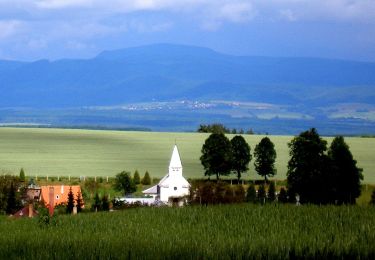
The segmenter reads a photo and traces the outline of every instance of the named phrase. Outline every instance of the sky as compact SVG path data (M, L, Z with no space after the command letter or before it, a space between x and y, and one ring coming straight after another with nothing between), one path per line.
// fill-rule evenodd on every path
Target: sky
M0 59L31 61L42 59L54 60L68 58L91 58L103 51L159 43L172 43L207 47L226 54L241 55L336 58L340 59L375 62L375 0L130 0L108 0L104 1L94 0L0 0Z

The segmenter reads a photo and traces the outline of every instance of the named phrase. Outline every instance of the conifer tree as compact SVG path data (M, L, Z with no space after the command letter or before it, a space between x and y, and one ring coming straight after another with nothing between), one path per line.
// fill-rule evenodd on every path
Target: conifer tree
M140 184L141 182L140 176L138 171L137 169L134 173L134 175L133 180L136 185Z
M142 179L141 183L144 185L150 185L151 183L151 179L148 171L146 171L144 177Z
M101 204L101 209L104 211L109 211L109 203L108 196L106 194L102 197Z
M21 168L19 176L21 182L25 182L26 178L25 177L25 173L23 168Z
M258 191L258 195L257 197L258 201L262 204L264 204L266 200L266 194L265 185L263 184L262 183L259 187Z
M257 196L255 186L252 184L251 183L247 190L246 197L246 201L249 202L255 203L257 199Z
M276 196L275 191L276 193L275 183L272 181L271 180L268 190L267 197L268 201L273 202L276 200Z
M281 203L287 203L288 201L287 194L287 190L286 192L285 188L282 187L280 190L278 197L278 201Z
M101 201L98 193L96 193L94 198L94 202L93 202L91 210L94 211L100 211L101 209Z
M71 214L73 212L74 204L74 195L72 189L72 187L70 187L68 195L68 199L67 206L66 210L68 214Z
M77 194L76 203L77 209L77 213L80 213L82 211L83 205L83 201L81 192L78 192Z
M371 197L371 199L370 204L374 206L375 206L375 190L373 190Z
M9 214L13 214L15 212L16 208L16 189L13 182L11 182L11 183L8 194L7 193L7 198L6 213Z

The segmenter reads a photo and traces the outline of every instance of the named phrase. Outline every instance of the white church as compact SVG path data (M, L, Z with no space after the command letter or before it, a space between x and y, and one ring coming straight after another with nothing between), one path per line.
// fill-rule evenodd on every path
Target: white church
M182 176L183 169L180 157L177 146L175 144L172 154L169 166L169 170L167 174L162 178L158 184L150 188L143 191L143 194L153 197L156 201L160 201L166 204L171 205L182 205L185 201L185 196L189 195L189 191L190 185L186 179Z

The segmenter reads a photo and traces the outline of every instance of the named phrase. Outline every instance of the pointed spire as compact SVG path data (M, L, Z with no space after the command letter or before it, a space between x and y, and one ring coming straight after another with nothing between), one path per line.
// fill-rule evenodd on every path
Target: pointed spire
M178 150L177 145L175 145L173 151L170 162L169 167L170 168L182 168L182 166L180 156Z

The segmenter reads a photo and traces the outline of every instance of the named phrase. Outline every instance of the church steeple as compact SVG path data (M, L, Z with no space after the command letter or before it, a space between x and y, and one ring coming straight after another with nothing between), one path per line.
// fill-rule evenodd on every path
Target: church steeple
M173 150L169 166L169 175L182 175L182 166L180 156L178 150L177 145L175 145Z

